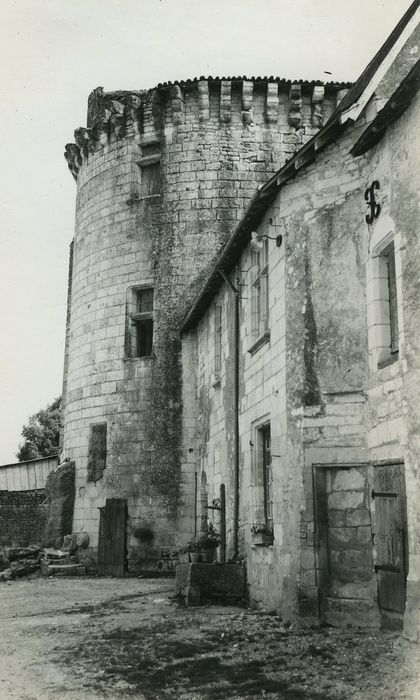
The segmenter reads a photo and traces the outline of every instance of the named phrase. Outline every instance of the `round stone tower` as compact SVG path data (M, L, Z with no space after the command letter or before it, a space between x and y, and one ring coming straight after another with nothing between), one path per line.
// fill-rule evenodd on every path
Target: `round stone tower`
M152 553L175 545L181 474L181 380L179 324L212 259L233 231L258 184L274 173L331 115L344 85L284 81L279 79L211 78L161 85L149 91L104 93L99 87L89 97L87 127L75 130L75 143L67 145L65 156L77 184L76 229L72 248L64 384L64 455L76 462L76 494L73 531L88 531L92 548L98 545L100 513L108 498L128 515L128 548L130 568L136 571Z

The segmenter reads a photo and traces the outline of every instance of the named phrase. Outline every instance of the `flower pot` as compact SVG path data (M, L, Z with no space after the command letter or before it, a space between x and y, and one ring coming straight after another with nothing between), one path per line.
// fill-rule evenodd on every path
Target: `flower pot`
M190 552L189 554L191 563L197 563L199 562L201 558L201 554L198 552Z
M274 537L272 532L260 532L256 533L253 533L252 538L253 544L256 545L263 545L268 546L273 544Z
M189 563L190 559L190 557L189 552L182 552L178 554L179 563Z
M214 558L214 554L215 550L213 549L208 549L204 550L201 550L201 558L202 562L211 563L213 562Z

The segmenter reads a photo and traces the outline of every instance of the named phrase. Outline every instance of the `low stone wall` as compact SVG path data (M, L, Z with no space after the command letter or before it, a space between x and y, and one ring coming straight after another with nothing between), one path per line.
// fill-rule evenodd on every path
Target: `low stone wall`
M45 500L45 489L25 491L0 491L0 544L5 545L19 544L25 546L31 544L44 544L45 530L47 518L47 506Z

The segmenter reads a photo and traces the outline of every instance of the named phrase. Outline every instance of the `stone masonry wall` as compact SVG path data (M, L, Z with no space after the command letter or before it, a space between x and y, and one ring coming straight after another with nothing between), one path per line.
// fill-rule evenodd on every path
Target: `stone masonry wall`
M76 144L66 145L66 157L78 186L73 264L65 407L64 454L76 462L76 499L73 530L88 531L92 545L97 546L98 510L110 496L127 498L131 533L138 525L153 530L153 546L175 546L176 517L180 503L181 419L181 379L179 322L197 282L243 212L258 183L274 172L331 114L340 87L261 80L201 80L160 87L148 92L104 94L99 88L90 97L88 127L75 130ZM130 327L127 312L132 286L153 285L155 297L154 353L151 358L131 358L126 354L126 337ZM91 425L107 422L107 461L102 480L96 483L87 482L87 454ZM141 164L151 150L160 154L160 192L144 197ZM136 539L130 536L129 546L136 547Z
M246 557L251 600L279 610L286 617L299 613L313 623L320 618L320 594L327 589L335 600L334 620L379 625L374 575L376 526L374 501L371 497L377 461L405 460L409 538L409 563L405 632L411 639L420 639L419 574L420 531L418 527L419 406L418 399L419 314L418 171L418 96L372 151L357 159L349 151L418 57L418 40L412 36L378 87L378 99L373 98L357 121L351 125L309 165L283 185L264 222L271 220L273 234L282 233L282 280L270 292L270 339L249 359L244 343L241 348L241 551ZM216 497L218 482L228 482L232 471L230 447L232 439L232 407L220 390L229 385L231 344L228 327L224 329L222 372L220 388L212 375L214 325L212 305L197 326L198 360L199 447L204 457L208 493ZM274 545L255 548L245 534L253 515L252 426L273 416L273 491L275 495ZM388 366L378 368L376 338L386 297L375 296L372 260L376 243L389 233L395 245L400 353ZM322 491L330 516L330 565L322 558L317 493L314 487L320 474L329 475ZM380 182L381 217L368 227L364 192L374 179ZM250 287L242 288L241 341L246 333L246 310ZM243 283L249 266L246 250L232 279ZM213 300L231 315L226 287ZM272 362L271 343L277 336L281 339L279 356ZM333 580L325 586L324 573L332 570ZM276 250L271 250L270 267L278 261Z
M367 154L364 163L364 182L378 179L381 185L380 198L382 209L379 217L367 232L371 245L389 233L394 237L398 302L399 352L396 361L381 369L371 361L368 391L369 401L368 444L372 460L377 462L404 459L407 500L409 565L407 585L407 603L404 625L406 635L417 642L420 638L420 538L419 517L419 481L420 445L418 428L420 417L417 387L420 378L418 369L420 322L418 306L420 250L418 231L420 184L418 162L420 143L417 125L420 102L418 94L408 109L388 131L380 143ZM371 331L375 329L375 316L368 311L368 324ZM375 284L367 269L367 285Z
M43 545L45 541L45 529L47 518L47 507L45 503L45 489L40 489L31 491L0 491L0 544L5 545L18 544L24 546L31 544Z
M326 482L325 486L327 525L326 544L327 571L322 573L326 576L324 595L324 620L329 624L345 626L351 625L379 627L380 619L377 601L377 583L372 560L372 527L370 503L370 480L368 476L368 466L341 468L332 467L325 470Z
M280 610L286 615L290 612L290 601L286 593L288 574L288 554L283 547L283 530L293 499L289 486L283 479L285 412L285 340L284 249L276 247L275 241L269 240L269 298L270 338L261 339L252 334L252 294L253 276L251 247L245 250L230 280L240 289L239 412L240 452L239 463L240 482L239 511L239 555L246 557L248 593L253 604ZM220 484L226 484L226 504L227 557L233 556L234 448L234 430L235 408L233 401L234 369L234 294L225 284L197 326L197 443L198 493L203 482L207 484L208 503L218 497ZM257 543L250 528L263 519L263 496L257 456L256 433L261 423L271 423L271 441L273 465L273 513L274 539L272 545L262 546ZM215 307L220 305L222 325L220 374L215 367ZM274 237L280 232L271 221L272 213L261 224L259 231ZM219 529L219 515L210 511L208 516ZM201 514L198 507L198 528L201 521Z
M287 359L287 407L288 469L293 470L296 481L302 471L304 476L301 509L300 571L298 581L301 614L316 618L318 614L319 571L317 567L317 541L313 531L313 472L315 465L361 465L373 461L405 458L409 497L409 530L414 534L416 526L418 485L405 448L408 430L407 416L417 415L414 395L405 409L402 391L406 369L406 331L407 301L417 296L414 270L418 271L418 251L411 256L411 266L404 275L406 240L416 240L415 213L419 211L415 178L408 182L409 170L416 171L415 105L391 128L376 148L361 158L354 158L349 152L378 106L374 99L357 122L281 190L275 204L282 217L275 222L286 229ZM380 370L372 362L371 342L373 326L382 322L372 313L370 264L376 228L382 226L381 222L394 220L393 236L395 244L400 338L400 352L397 361ZM364 190L374 180L379 180L382 211L377 222L370 227L366 224ZM410 545L409 592L411 577L416 578L416 538L415 534ZM411 460L417 464L418 446L416 438L412 440ZM418 336L418 317L412 316L411 339ZM407 371L407 388L417 386L413 376ZM370 506L375 534L375 507L371 501ZM368 474L370 488L374 477L371 469ZM386 94L395 89L395 80ZM418 600L411 609L418 609Z

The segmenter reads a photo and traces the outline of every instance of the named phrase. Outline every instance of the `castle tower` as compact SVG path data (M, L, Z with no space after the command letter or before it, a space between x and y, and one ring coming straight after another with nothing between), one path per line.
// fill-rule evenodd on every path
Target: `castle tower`
M98 544L99 512L108 498L126 499L128 511L129 558L132 571L140 566L147 542L157 548L174 546L180 493L181 419L180 322L211 260L233 231L256 187L274 173L331 115L345 85L285 81L275 78L204 79L161 85L149 91L104 93L99 87L89 97L87 128L75 130L75 143L67 145L65 156L77 184L76 226L72 252L64 380L64 455L76 462L76 495L73 531L88 531L92 548Z

